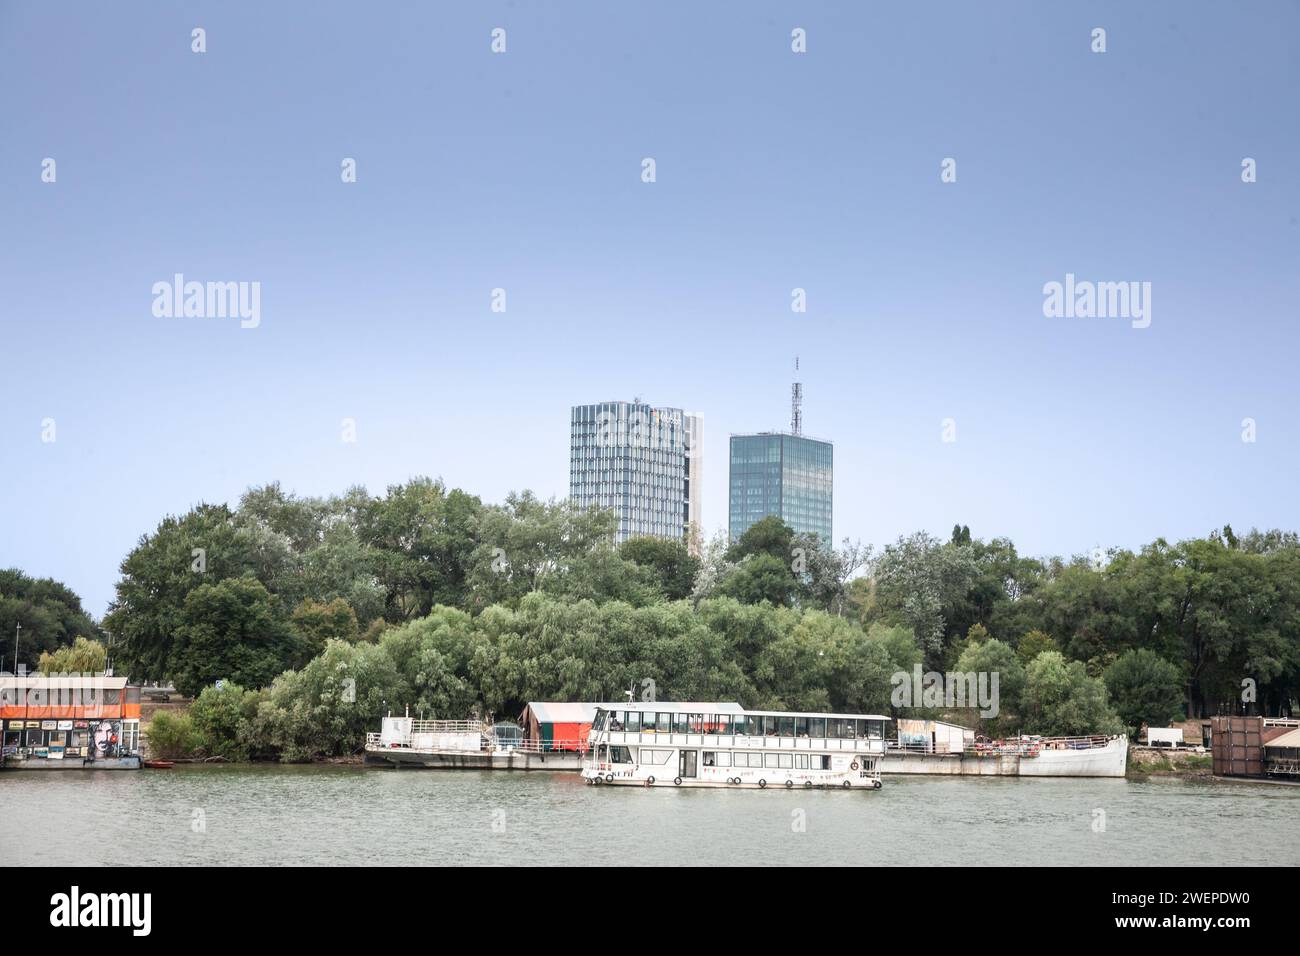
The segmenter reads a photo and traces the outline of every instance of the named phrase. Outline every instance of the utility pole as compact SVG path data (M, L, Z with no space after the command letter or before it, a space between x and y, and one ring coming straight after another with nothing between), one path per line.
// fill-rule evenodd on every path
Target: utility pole
M22 627L20 620L16 625L15 636L14 674L16 677L18 674L18 656L19 638Z

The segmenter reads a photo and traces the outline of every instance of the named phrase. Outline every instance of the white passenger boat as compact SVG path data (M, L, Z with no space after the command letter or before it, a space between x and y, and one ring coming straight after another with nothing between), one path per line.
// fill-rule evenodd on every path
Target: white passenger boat
M885 749L886 716L872 715L737 710L727 713L696 713L688 705L633 702L617 709L598 709L588 739L590 747L582 762L582 775L588 784L733 788L799 788L880 789L880 765Z

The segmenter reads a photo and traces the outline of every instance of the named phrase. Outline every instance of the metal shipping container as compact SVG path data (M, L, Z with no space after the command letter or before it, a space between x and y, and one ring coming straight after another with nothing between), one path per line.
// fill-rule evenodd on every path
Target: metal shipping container
M1232 717L1221 716L1212 718L1212 756L1213 774L1220 776L1263 776L1262 731L1263 719L1259 717Z

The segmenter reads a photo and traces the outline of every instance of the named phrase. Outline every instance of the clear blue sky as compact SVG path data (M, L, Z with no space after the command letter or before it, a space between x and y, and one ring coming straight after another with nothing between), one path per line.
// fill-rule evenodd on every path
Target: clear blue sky
M1224 3L528 3L35 3L0 1L0 564L67 581L99 615L111 598L121 557L164 516L274 480L307 495L433 475L497 502L513 488L565 495L570 405L633 395L706 415L706 525L726 526L727 434L787 425L791 358L802 356L806 431L836 442L835 533L881 544L921 528L945 535L958 520L982 537L1009 535L1026 554L1071 553L1204 533L1220 524L1298 527L1300 308L1300 15L1294 2ZM234 320L154 318L151 286L179 272L194 280L261 282L261 328L244 330ZM1070 272L1085 280L1152 282L1152 324L1044 317L1042 286ZM808 30L808 54L790 53L791 28ZM358 183L340 183L342 157L358 160ZM791 288L807 289L808 313L790 312ZM206 28L208 53L189 52L193 27ZM490 31L506 28L508 53L490 53ZM1090 53L1090 30L1107 29L1107 53ZM508 312L488 310L493 287L507 289ZM342 418L357 419L358 442L340 442ZM658 182L640 182L641 158L656 159ZM1245 156L1258 160L1258 183L1239 180ZM944 157L957 159L958 182L939 182ZM1241 442L1242 418L1258 421L1258 442ZM57 160L57 183L40 182L43 158ZM957 442L942 443L940 422L956 419ZM57 441L40 441L44 418L56 420Z

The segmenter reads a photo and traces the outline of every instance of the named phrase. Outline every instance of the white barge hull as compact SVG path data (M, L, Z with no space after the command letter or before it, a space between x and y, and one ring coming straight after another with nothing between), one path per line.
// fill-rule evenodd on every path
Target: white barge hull
M495 751L441 750L419 750L408 748L366 748L365 761L368 765L423 769L486 769L559 771L574 772L581 769L581 755L573 752L528 752L517 750Z
M881 763L881 773L886 774L1052 777L1099 777L1124 778L1126 771L1128 738L1121 735L1101 746L1084 749L1042 749L1032 756L1015 752L993 753L919 753L894 750L887 751Z
M586 783L605 786L654 787L679 787L723 789L802 789L806 790L817 789L847 790L852 789L861 791L878 790L882 785L879 777L860 777L856 774L836 781L824 780L817 782L806 779L798 781L788 778L778 780L730 778L724 780L639 778L626 775L590 775L583 773Z
M1088 749L1043 750L1034 758L1020 758L1019 776L1058 777L1124 777L1126 772L1128 738L1122 735L1110 741L1103 747Z

